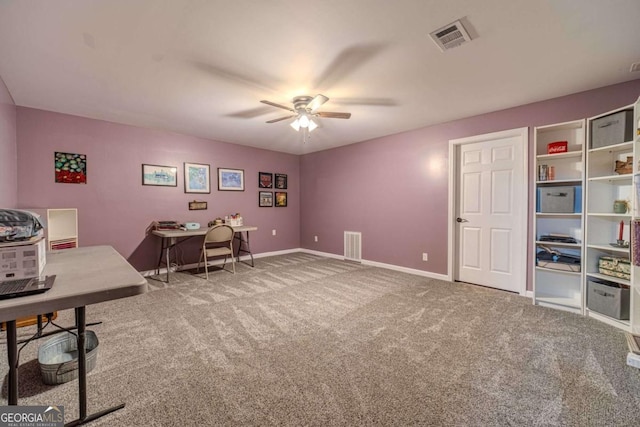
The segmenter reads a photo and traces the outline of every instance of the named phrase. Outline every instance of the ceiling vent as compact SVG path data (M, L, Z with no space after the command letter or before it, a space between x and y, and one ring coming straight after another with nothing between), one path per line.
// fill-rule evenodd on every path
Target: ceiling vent
M430 34L434 41L443 52L446 50L459 46L464 43L471 41L471 38L459 20L456 21L437 30L431 33Z

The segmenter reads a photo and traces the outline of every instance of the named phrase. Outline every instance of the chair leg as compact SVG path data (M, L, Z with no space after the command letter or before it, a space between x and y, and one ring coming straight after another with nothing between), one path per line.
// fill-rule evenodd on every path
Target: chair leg
M204 262L205 272L206 280L208 280L208 260L206 256L204 258Z

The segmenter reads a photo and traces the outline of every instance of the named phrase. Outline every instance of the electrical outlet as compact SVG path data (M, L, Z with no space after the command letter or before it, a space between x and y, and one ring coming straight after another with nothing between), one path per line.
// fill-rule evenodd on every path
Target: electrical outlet
M422 260L424 261L428 261L428 253L423 253L422 256Z
M272 232L272 236L276 236L276 229L273 229Z
M318 236L314 236L314 241L317 242L318 242Z

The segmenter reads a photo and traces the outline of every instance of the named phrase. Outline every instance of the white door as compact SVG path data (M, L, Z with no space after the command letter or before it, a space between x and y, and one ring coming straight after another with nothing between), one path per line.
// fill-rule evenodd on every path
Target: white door
M455 184L454 228L456 280L492 287L524 294L526 290L527 206L528 201L526 156L528 140L528 130L525 128L451 141L455 148L456 165Z

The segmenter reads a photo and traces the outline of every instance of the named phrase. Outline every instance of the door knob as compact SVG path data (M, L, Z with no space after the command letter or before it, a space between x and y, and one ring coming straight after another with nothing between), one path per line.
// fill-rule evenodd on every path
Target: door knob
M459 217L457 218L456 219L456 220L458 223L467 222L469 221L467 220Z

